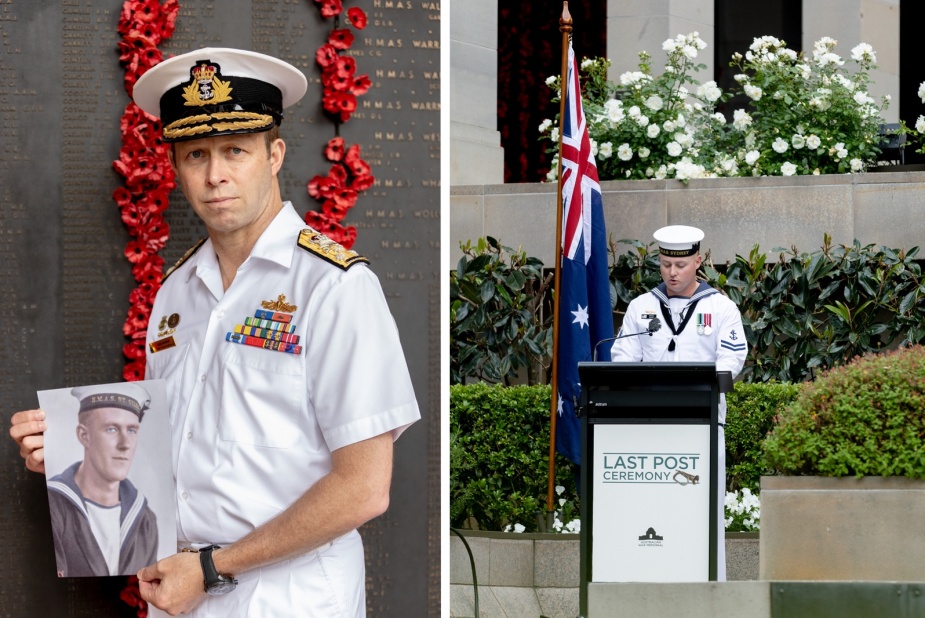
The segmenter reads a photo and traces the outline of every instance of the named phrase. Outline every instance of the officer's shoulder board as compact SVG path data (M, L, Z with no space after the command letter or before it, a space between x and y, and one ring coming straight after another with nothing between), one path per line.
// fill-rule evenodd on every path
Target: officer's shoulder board
M192 247L171 267L166 271L162 277L161 281L162 285L164 281L186 261L199 250L206 240L206 238L202 238Z
M369 260L353 251L346 248L319 232L311 228L301 230L298 241L298 246L307 251L344 270L358 263L364 263L369 264Z

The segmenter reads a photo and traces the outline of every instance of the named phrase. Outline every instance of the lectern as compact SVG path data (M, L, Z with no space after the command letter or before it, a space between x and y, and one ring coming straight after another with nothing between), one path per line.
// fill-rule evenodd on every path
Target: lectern
M715 581L717 576L716 551L719 488L715 480L718 442L717 431L719 395L732 385L728 373L718 378L714 363L593 363L579 363L581 432L581 615L586 615L588 583L605 582L684 582Z

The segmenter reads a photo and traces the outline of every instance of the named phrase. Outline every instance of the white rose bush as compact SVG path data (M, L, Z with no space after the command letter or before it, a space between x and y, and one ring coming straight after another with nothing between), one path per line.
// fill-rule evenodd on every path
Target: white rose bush
M875 162L879 151L881 117L889 102L888 96L876 102L869 92L869 73L876 65L875 51L863 42L851 50L851 61L846 63L835 51L836 41L825 37L815 43L811 54L798 55L782 41L770 36L756 38L745 55L735 54L730 64L736 71L736 87L725 94L713 80L701 84L691 75L706 66L695 61L706 45L696 32L666 40L662 45L668 59L661 75L652 75L649 54L641 51L639 69L621 74L617 85L606 80L607 60L583 60L580 71L584 108L601 180L677 178L684 181L701 177L860 173ZM545 119L539 128L542 139L551 139L554 159L547 180L556 181L558 131L554 121ZM747 106L733 111L730 123L715 106L740 94ZM925 116L915 125L919 133L925 133ZM559 77L550 77L546 83L558 89ZM925 82L919 92L925 103Z
M882 111L889 105L886 96L878 104L869 93L869 72L875 67L876 57L870 45L862 43L851 50L852 66L858 68L852 73L846 67L846 61L835 53L836 41L825 36L815 43L811 54L798 55L775 37L756 38L745 55L735 54L730 66L739 71L734 78L749 102L745 110L736 110L729 143L740 163L739 175L794 175L861 172L877 160Z

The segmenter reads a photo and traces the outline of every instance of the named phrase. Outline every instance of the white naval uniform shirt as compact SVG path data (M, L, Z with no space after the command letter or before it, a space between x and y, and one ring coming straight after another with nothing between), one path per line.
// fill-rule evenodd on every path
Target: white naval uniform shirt
M646 332L651 318L658 318L662 327L651 335L627 337L615 341L610 355L613 362L715 362L717 371L731 371L733 378L742 370L747 352L747 345L739 311L734 302L702 281L691 298L668 297L664 284L634 299L629 305L619 334ZM724 432L721 426L719 433L718 458L717 581L725 581L725 532L724 515L725 483L725 455ZM659 305L667 305L675 330L680 328L682 320L691 312L690 318L683 330L675 336L666 321ZM721 394L718 409L718 422L724 425L726 417L725 395ZM709 323L712 333L698 332L698 323ZM671 339L675 339L675 350L668 351ZM689 308L696 299L697 303L694 309Z
M211 241L207 241L166 279L155 300L147 336L149 344L172 336L175 346L155 352L148 346L146 379L165 378L168 393L177 498L177 527L180 546L229 545L281 512L331 470L331 451L390 431L394 439L420 415L394 322L377 279L363 263L345 270L296 245L301 230L307 227L288 201L257 242L227 291L223 291L220 269ZM364 616L362 547L356 530L329 545L292 560L237 575L239 588L223 597L208 597L195 616ZM227 342L226 335L261 308L262 301L277 301L280 295L297 308L290 312L302 353L292 354ZM161 330L165 319L176 327Z

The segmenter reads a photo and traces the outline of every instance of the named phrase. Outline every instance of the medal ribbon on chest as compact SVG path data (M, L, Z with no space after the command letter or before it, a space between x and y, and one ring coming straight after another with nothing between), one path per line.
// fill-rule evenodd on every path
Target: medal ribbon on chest
M226 333L226 341L274 351L300 355L303 347L298 344L300 337L294 333L296 325L291 322L293 316L289 313L296 310L297 306L285 303L285 295L279 295L278 301L262 301L263 309L257 309L253 317L249 316L244 318L244 324L237 324L232 332Z

